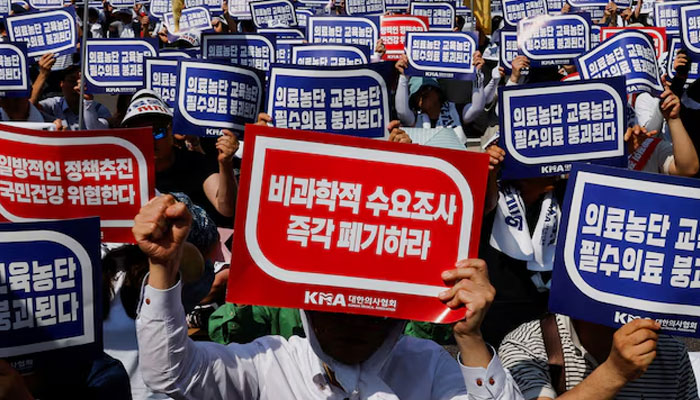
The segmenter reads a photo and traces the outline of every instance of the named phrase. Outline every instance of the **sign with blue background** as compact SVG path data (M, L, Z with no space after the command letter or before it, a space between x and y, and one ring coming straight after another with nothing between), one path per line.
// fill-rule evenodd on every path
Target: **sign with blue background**
M28 61L26 53L26 44L22 42L0 42L0 97L15 97L30 98L31 86L28 73Z
M203 35L202 44L202 54L204 59L221 60L226 60L234 65L250 67L263 71L268 72L271 66L275 61L275 52L274 39L267 36L252 34L215 34L213 35Z
M423 16L428 17L429 23L430 31L453 31L455 24L455 8L453 4L446 2L411 2L410 7L410 15Z
M688 50L696 61L700 61L700 3L692 6L685 6L681 8L681 15L680 19L681 29L681 40L684 48Z
M387 11L398 12L405 12L408 10L409 6L410 0L385 0L385 6Z
M660 27L665 27L667 35L675 35L679 34L680 30L681 7L698 4L697 0L679 0L681 1L676 1L654 2L654 18L655 26Z
M560 15L551 15L522 19L518 25L518 44L520 53L528 57L532 67L572 64L574 59L590 50L591 46L590 20L581 15L573 14L562 14Z
M307 27L307 22L309 17L311 17L315 15L315 11L308 9L296 9L295 13L296 13L297 20L298 26L303 27Z
M673 67L673 62L678 51L682 49L682 46L679 38L673 38L669 44L668 57L666 61L667 72L669 79L673 79L676 73ZM691 83L700 78L700 60L690 60L690 67L686 83Z
M501 29L500 32L499 59L499 65L504 68L507 75L511 74L512 70L512 62L518 55L519 50L518 49L517 32Z
M636 318L652 318L660 323L662 331L668 334L697 337L700 317L700 241L698 227L700 220L700 184L697 180L590 165L575 164L569 179L557 245L549 303L550 311L567 315L574 318L618 328Z
M35 58L47 53L53 53L58 56L76 53L77 39L76 15L73 7L68 7L55 10L24 13L6 18L5 23L10 41L15 42L27 42L27 56Z
M621 76L626 77L627 89L628 93L649 92L656 96L660 94L663 90L653 42L649 36L637 30L630 30L621 32L608 39L589 52L574 61L582 79L591 79Z
M185 0L185 8L201 7L205 7L209 11L212 16L217 16L223 13L222 4L222 0Z
M275 46L276 52L276 62L280 64L292 64L292 51L295 46L304 44L306 42L304 40L300 40L294 39L293 40L287 39L277 41Z
M541 15L545 15L548 13L546 0L501 0L503 10L503 14L506 24L515 27L521 19L533 17Z
M262 28L257 30L257 33L265 36L274 38L276 40L304 40L306 36L302 28Z
M272 118L276 127L319 131L372 138L381 138L389 136L386 127L390 121L389 106L389 95L386 80L393 72L391 63L376 63L364 66L345 67L341 68L308 66L273 66L270 77L267 105L267 112Z
M95 356L102 350L102 308L100 254L100 230L98 217L62 221L0 224L0 358L12 357L40 353L45 358L48 352L68 348L71 353L83 355L87 352Z
M5 17L10 14L9 13L11 9L11 0L0 0L0 17Z
M155 39L124 39L111 38L107 39L87 39L86 44L86 52L87 64L85 68L85 75L87 82L87 92L94 94L102 93L113 94L132 94L143 87L144 66L146 58L158 56L158 45Z
M368 16L372 15L377 16L382 15L386 12L386 8L384 0L345 0L345 10L348 15L353 16Z
M178 59L147 58L145 62L145 88L155 91L168 106L169 108L174 109L177 98L177 73Z
M339 66L362 65L368 64L370 58L368 46L332 45L318 45L310 44L308 45L297 45L292 48L292 54L291 63L297 65L334 66Z
M499 113L501 132L498 145L507 151L502 170L502 179L506 180L566 174L570 171L572 163L578 161L587 161L623 167L627 165L624 138L626 127L626 97L624 78L612 78L603 80L537 84L499 88Z
M601 42L601 27L596 25L591 25L591 44L590 48L593 49L598 46Z
M408 67L405 73L410 76L423 76L437 78L457 79L468 80L473 79L475 75L475 68L473 64L473 54L478 48L478 41L474 32L408 32L406 40L406 54L408 58Z
M377 20L365 17L310 17L308 21L307 32L307 39L309 43L324 44L343 44L368 46L371 52L374 52L379 33Z
M151 0L148 8L149 10L150 17L156 20L162 20L164 15L172 10L172 0Z
M264 91L264 78L258 70L220 63L183 60L178 63L177 83L178 82L177 98L173 122L173 132L201 136L219 136L223 128L243 133L245 123L255 123L261 107Z
M249 3L250 9L254 24L258 28L293 27L298 25L297 18L294 6L290 0L263 0L261 1L254 1Z
M592 7L605 7L610 2L603 0L565 0L573 7L579 8ZM618 7L625 8L629 7L631 3L630 0L617 0L613 2L615 2Z
M28 0L29 5L32 10L46 10L57 9L63 7L63 0Z
M193 32L212 31L211 15L208 9L204 7L195 7L182 10L181 16L179 22L179 30L175 32L175 20L174 13L172 12L165 13L163 17L165 25L168 29L168 37L170 42L174 42L182 33Z

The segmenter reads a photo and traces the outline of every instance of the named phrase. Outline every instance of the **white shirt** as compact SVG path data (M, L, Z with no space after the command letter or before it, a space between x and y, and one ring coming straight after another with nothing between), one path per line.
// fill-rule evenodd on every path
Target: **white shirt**
M393 393L377 390L369 396L360 397L354 388L342 389L327 383L321 361L313 350L309 340L295 336L287 340L279 336L266 336L248 344L231 344L227 346L209 342L194 342L188 338L184 312L180 299L180 283L167 290L158 290L148 286L144 286L137 324L137 334L140 349L139 358L144 381L154 390L164 392L176 399L259 399L272 400L301 399L305 400L322 399L334 400L395 399L409 400L448 399L523 399L512 378L502 367L499 358L495 355L486 369L461 366L447 352L434 342L403 336L398 341L379 370L379 377Z

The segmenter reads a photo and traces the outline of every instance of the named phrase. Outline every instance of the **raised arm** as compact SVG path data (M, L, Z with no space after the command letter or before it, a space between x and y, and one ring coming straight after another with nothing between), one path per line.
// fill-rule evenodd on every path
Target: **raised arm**
M673 160L670 165L668 174L692 177L699 172L700 165L697 152L693 143L679 116L680 110L680 99L667 87L665 91L661 96L661 103L660 108L668 124L673 145Z
M400 121L403 126L409 127L413 127L416 121L416 117L414 113L410 108L409 103L409 85L408 78L405 74L405 70L408 66L408 58L404 55L402 55L400 60L396 62L395 66L400 74L396 91L395 100L395 107Z

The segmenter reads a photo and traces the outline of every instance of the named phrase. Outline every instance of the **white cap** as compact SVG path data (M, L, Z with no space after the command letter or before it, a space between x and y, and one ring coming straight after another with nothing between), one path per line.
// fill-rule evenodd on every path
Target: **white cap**
M173 114L165 103L155 91L144 89L138 92L134 95L124 118L121 123L122 127L126 125L135 118L145 116L162 116L172 118Z

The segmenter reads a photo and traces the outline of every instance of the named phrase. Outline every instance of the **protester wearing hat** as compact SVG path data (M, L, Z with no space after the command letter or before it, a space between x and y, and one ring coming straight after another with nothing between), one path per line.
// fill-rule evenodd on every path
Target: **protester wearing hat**
M58 96L41 99L45 84L50 74L56 59L53 53L48 53L41 56L38 63L39 67L39 74L33 84L31 102L51 120L61 119L70 130L89 129L109 129L109 119L112 115L107 108L100 103L94 100L92 95L86 94L83 101L84 113L83 112L84 125L79 127L80 89L80 65L74 65L60 72L61 76L60 85L63 96Z
M217 164L210 162L204 154L175 147L172 129L172 112L155 92L144 89L134 95L122 123L122 127L152 127L155 141L155 154L156 188L163 193L180 192L187 194L194 203L204 208L219 226L231 226L234 210L237 187L233 171L233 157L239 146L238 140L231 131L224 129L215 146L217 153Z
M469 398L522 399L519 390L480 336L479 327L494 293L487 276L485 262L476 259L459 261L455 268L445 271L440 278L453 285L438 297L450 308L467 307L466 319L455 325L454 332L460 350L459 363L434 342L402 336L403 322L396 320L364 316L305 311L301 316L307 338L268 336L246 345L234 344L227 346L193 341L188 338L180 297L180 280L177 272L183 242L188 233L190 217L185 207L170 196L160 196L144 206L134 220L134 236L140 248L149 258L149 274L144 286L137 322L137 335L139 342L139 360L146 384L151 388L176 398L209 399L239 398L250 399L408 399L465 399Z
M429 78L415 77L408 78L404 73L408 65L408 59L404 54L395 65L400 74L395 100L397 114L403 126L426 128L448 127L453 129L462 143L466 143L467 139L463 129L463 125L472 122L484 112L484 108L487 99L492 98L498 82L493 80L484 88L483 84L484 80L481 71L484 62L480 52L476 51L473 55L473 63L477 71L477 79L474 83L471 104L465 105L461 117L454 103L446 101L445 95L436 79Z

